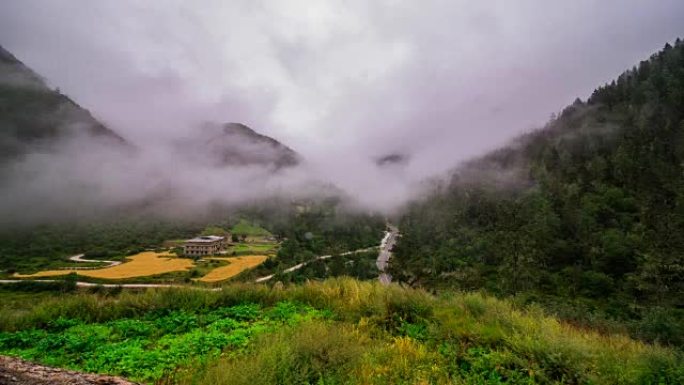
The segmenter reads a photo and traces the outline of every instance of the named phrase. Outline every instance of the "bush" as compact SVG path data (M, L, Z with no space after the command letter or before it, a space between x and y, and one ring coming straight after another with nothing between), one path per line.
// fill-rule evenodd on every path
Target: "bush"
M684 310L657 308L652 308L647 312L642 320L634 324L633 331L636 337L649 341L659 343L680 346L684 345L684 336L682 332L684 329Z
M581 287L583 295L589 298L597 298L604 297L611 294L615 289L613 278L603 273L589 270L581 273Z
M96 250L91 250L84 253L84 258L89 259L106 259L116 255L116 253L114 252L102 249L94 249Z

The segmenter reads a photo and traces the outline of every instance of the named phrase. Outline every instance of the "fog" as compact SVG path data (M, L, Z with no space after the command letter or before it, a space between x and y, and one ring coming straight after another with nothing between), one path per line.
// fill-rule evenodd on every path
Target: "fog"
M319 193L332 183L361 208L389 212L421 193L424 179L440 175L463 161L497 147L520 134L543 125L550 115L579 97L586 98L591 91L683 34L684 2L673 0L653 2L630 0L554 2L532 1L478 3L470 1L321 1L311 2L207 1L197 4L179 1L136 2L6 0L0 3L0 44L137 148L132 154L82 136L65 140L56 150L31 154L6 171L0 192L0 215L8 219L18 213L37 220L50 216L129 205L150 199L166 202L176 210L192 210L214 202L231 204L274 195L298 197ZM261 166L224 166L191 161L177 154L173 143L202 135L201 126L207 122L241 122L295 150L304 159L300 166L278 170ZM375 161L390 154L403 154L408 161L380 168Z

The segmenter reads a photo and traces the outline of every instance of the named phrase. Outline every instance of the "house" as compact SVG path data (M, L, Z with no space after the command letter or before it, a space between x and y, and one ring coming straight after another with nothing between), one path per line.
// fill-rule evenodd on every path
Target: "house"
M216 254L225 247L226 242L226 238L222 236L217 236L212 235L208 236L200 236L186 241L183 247L184 253L187 256L199 256L212 255Z

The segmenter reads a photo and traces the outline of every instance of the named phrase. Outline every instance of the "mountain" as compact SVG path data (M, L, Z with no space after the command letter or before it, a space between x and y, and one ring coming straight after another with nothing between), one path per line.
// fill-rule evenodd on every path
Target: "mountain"
M116 145L128 145L123 138L99 122L85 109L57 90L52 90L39 75L26 66L0 45L0 161L17 157L30 152L50 149L60 140L82 135L103 142L110 142Z
M375 159L374 160L376 165L380 167L391 166L403 166L409 163L411 157L407 154L398 152L394 152L392 153L386 154Z
M191 160L218 167L233 166L261 166L276 170L298 165L301 161L301 157L292 149L272 138L258 133L246 125L238 123L228 123L224 124L207 124L199 130L197 136L189 138L177 143L178 151Z
M510 145L460 166L428 197L411 205L401 222L402 235L391 268L396 279L418 286L482 289L503 295L523 293L547 304L577 322L606 318L627 320L631 332L640 337L665 343L684 344L684 337L671 331L684 329L684 224L684 44L678 40L609 83L596 89L585 103L578 99L541 129L518 138Z

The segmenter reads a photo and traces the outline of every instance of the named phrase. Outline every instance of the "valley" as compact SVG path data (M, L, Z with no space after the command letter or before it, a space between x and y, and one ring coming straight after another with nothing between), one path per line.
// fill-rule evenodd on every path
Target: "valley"
M134 6L125 2L7 0L0 2L0 368L0 385L239 385L684 385L684 42L680 37L684 5L671 2L554 3L537 0L517 3L433 2L224 2L203 4L148 2Z

